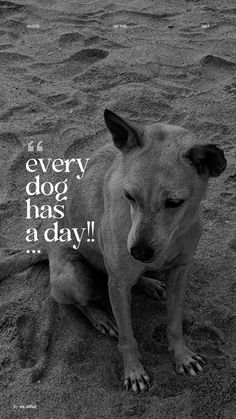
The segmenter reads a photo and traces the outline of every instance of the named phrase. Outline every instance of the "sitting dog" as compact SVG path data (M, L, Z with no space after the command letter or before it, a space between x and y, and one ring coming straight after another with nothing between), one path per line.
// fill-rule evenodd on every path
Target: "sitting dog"
M166 278L167 316L167 335L169 343L169 350L173 355L176 372L181 374L188 373L193 376L202 369L203 359L187 347L182 332L183 303L189 269L201 235L200 204L206 192L209 177L219 176L225 170L226 162L223 151L213 144L200 144L192 133L181 127L158 123L141 126L122 118L109 110L104 110L105 122L114 140L98 150L89 161L83 181L79 183L74 173L66 206L64 219L60 220L61 226L72 227L86 224L87 220L95 220L96 241L92 243L82 241L78 251L73 250L71 243L53 243L47 247L50 269L51 293L58 303L76 305L98 330L119 339L118 347L123 357L124 369L124 387L132 390L136 393L146 391L150 385L149 377L141 362L137 343L134 337L131 320L131 290L134 284L152 297L165 296L165 284L155 279L155 273L164 273ZM107 273L108 281L108 291L114 317L101 310L95 303L103 296L103 289L100 285L99 272ZM149 277L144 274L148 272L154 273Z

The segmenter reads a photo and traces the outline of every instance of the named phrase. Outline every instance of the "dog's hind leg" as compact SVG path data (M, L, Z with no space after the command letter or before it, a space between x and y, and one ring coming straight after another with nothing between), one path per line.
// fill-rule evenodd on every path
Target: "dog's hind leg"
M52 297L59 303L64 304L73 304L89 319L95 328L104 334L108 334L109 336L118 338L118 333L114 318L94 304L103 297L105 291L99 279L99 273L91 268L79 255L78 253L73 250L60 245L56 246L54 245L53 249L50 249L49 254L51 293Z
M166 287L165 282L158 279L155 279L148 276L142 275L139 279L137 283L137 287L142 291L146 293L150 297L154 299L160 300L161 299L166 299Z
M85 307L79 304L75 304L81 311L90 321L95 328L99 331L105 335L105 334L115 338L118 339L118 332L116 324L114 318L110 315L109 315L105 312L92 303L88 303Z

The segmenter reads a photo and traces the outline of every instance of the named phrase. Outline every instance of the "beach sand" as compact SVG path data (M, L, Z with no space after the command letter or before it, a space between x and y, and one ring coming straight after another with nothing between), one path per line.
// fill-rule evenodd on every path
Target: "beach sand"
M234 18L236 10L234 1L219 0L101 1L19 0L0 2L0 146L0 231L1 257L28 247L25 238L29 221L25 219L27 198L25 188L31 178L24 165L30 157L90 157L92 151L110 139L103 118L103 109L108 108L135 121L151 122L158 121L181 125L194 131L202 143L216 143L224 149L229 165L223 175L210 181L208 194L202 205L204 230L190 273L189 286L186 297L184 328L188 343L207 359L204 372L193 378L175 375L168 350L165 331L166 311L164 302L156 302L134 290L133 303L134 328L144 363L153 380L153 387L145 395L137 396L122 389L122 363L116 342L99 334L75 308L59 305L50 298L49 274L47 262L2 280L0 287L0 417L4 419L25 418L49 419L141 417L146 419L209 418L232 419L236 417L236 363L235 270L236 149L235 124L236 62ZM42 142L43 151L28 152L27 145L31 141ZM53 174L46 173L45 179L50 180L58 178ZM31 220L31 226L39 226L38 220Z

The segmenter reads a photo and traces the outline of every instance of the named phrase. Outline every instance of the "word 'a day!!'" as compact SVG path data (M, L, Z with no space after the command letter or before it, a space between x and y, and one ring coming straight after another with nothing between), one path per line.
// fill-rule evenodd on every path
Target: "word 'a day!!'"
M78 250L85 232L86 230L88 235L87 242L94 242L94 221L87 221L87 228L84 227L80 228L59 228L58 222L55 222L52 227L47 228L44 232L44 239L48 242L72 242L73 249ZM27 235L26 240L29 243L38 241L38 232L36 228L30 228L26 230ZM92 236L90 239L90 230Z

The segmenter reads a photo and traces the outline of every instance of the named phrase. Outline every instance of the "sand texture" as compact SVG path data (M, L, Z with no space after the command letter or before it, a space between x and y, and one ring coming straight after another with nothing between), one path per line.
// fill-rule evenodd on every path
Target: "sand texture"
M144 363L153 380L153 387L141 397L122 390L122 364L116 342L99 334L75 308L56 304L50 297L49 274L47 262L2 280L0 286L0 419L28 418L33 419L121 418L166 419L213 418L236 419L236 364L235 360L236 338L235 296L236 248L235 228L236 210L236 163L235 108L236 77L235 20L236 6L234 1L226 0L106 1L19 0L0 2L0 250L2 258L12 252L27 248L25 233L28 223L25 217L25 185L30 180L24 164L31 156L72 158L91 155L92 151L110 139L103 118L104 107L136 121L150 122L159 121L182 125L194 131L202 143L216 143L224 149L228 162L227 170L219 178L211 180L207 197L203 202L204 230L190 274L190 282L186 297L184 327L188 343L206 358L207 362L203 373L194 378L182 377L175 374L168 351L165 331L166 313L165 303L157 303L135 290L133 301L134 328ZM28 141L43 142L43 152L28 152L27 147ZM45 175L47 179L55 179L53 173ZM37 408L20 408L32 404Z

